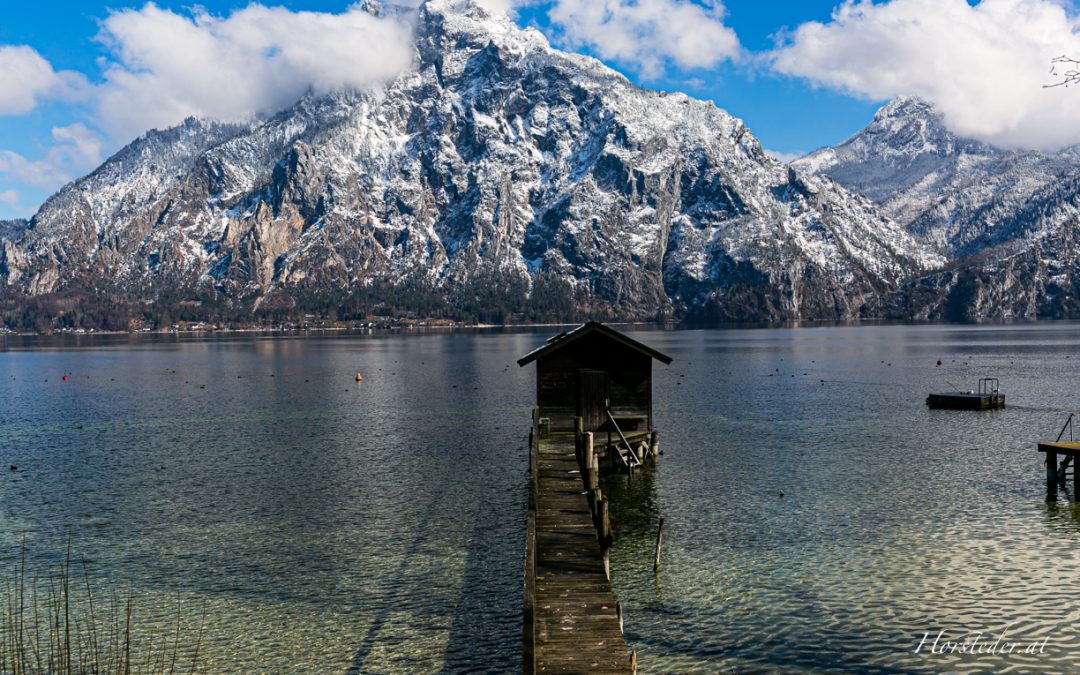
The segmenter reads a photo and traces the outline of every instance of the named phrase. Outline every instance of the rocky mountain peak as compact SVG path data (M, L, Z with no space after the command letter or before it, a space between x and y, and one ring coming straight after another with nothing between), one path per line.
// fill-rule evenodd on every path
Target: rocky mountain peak
M794 162L794 166L810 172L824 174L880 203L886 203L896 195L919 185L929 185L935 180L954 171L957 165L997 158L1001 152L981 142L959 138L947 128L940 113L930 102L914 97L899 97L878 110L869 125L836 147L824 148Z
M883 123L891 119L900 119L906 121L921 118L940 123L940 114L932 103L920 97L901 95L890 101L876 111L874 118L874 123Z
M950 133L937 109L916 98L898 98L880 109L866 128L835 148L825 148L793 163L804 170L821 173L871 198L918 239L951 259L950 270L912 281L901 304L909 315L937 318L995 318L1076 316L1080 309L1080 257L1074 242L1080 193L1080 163L1075 148L1056 153L1004 150Z

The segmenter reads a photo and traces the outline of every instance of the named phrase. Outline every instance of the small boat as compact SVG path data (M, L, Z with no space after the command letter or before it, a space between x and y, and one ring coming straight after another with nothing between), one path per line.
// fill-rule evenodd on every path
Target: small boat
M1005 396L999 391L999 382L997 378L981 378L978 382L978 390L937 393L930 393L925 404L931 408L937 408L967 410L982 410L1003 408L1005 404Z

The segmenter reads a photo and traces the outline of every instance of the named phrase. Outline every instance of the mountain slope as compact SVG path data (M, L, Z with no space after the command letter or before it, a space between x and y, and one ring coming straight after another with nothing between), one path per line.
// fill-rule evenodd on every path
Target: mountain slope
M1073 243L1080 221L1077 216L1080 199L1080 154L1075 147L1055 153L1001 150L973 140L959 138L947 130L939 113L928 102L902 97L881 108L869 126L835 148L825 148L793 163L803 170L822 173L871 198L925 244L954 260L947 269L909 283L898 297L890 298L891 315L957 319L1076 316L1080 261Z
M89 176L66 187L39 211L0 273L6 282L32 295L107 282L137 298L211 293L249 307L376 287L424 288L460 307L480 306L493 297L513 311L554 295L584 312L615 317L702 316L732 319L797 318L845 319L879 314L878 301L913 274L940 266L944 260L863 198L830 181L787 168L768 157L744 124L708 102L643 90L591 58L553 50L543 36L460 0L428 0L418 11L415 68L378 89L307 97L269 120L241 126L195 121L139 139Z

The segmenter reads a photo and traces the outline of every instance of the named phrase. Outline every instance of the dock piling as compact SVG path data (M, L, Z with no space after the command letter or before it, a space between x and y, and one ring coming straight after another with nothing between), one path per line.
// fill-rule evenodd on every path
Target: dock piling
M598 536L601 548L606 551L610 547L612 540L612 535L609 508L609 501L605 498L599 498L599 529Z
M584 489L588 492L596 489L598 484L598 468L593 445L593 436L592 432L585 432L583 435L583 450L584 468L582 474L584 482Z
M1056 487L1058 471L1057 458L1057 453L1051 450L1046 452L1046 461L1045 459L1047 473L1046 476L1048 490Z
M659 520L655 549L654 564L654 575L659 572L661 556L661 550L663 535L664 520L662 516Z
M1062 487L1067 484L1067 471L1070 463L1073 467L1074 500L1080 499L1080 475L1077 455L1080 454L1080 442L1072 441L1065 442L1060 441L1052 443L1038 443L1038 451L1044 453L1046 473L1047 499L1051 500L1056 499L1059 483ZM1064 457L1059 464L1059 456Z

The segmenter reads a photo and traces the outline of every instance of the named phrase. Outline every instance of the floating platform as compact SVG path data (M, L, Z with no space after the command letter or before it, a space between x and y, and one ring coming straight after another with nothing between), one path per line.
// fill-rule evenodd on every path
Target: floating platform
M1000 393L998 380L994 378L981 378L978 383L978 391L931 393L926 400L926 404L931 408L955 409L960 410L982 410L1003 408L1005 404L1005 396Z
M930 393L926 401L927 405L932 408L956 409L961 410L982 410L1003 408L1005 404L1005 396L997 393L955 392L947 392L945 393Z

